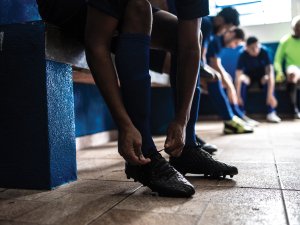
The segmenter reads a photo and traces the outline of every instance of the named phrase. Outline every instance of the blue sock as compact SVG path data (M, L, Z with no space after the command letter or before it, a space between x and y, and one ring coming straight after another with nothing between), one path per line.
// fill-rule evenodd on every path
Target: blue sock
M145 156L157 151L151 135L150 124L151 100L151 79L149 73L149 55L150 37L142 34L137 34L125 33L120 35L116 51L116 66L121 86L121 90L124 104L127 111L134 125L138 130L142 137L142 151Z
M244 116L245 115L243 111L242 113L242 111L237 104L230 104L231 107L234 114L235 115L242 119Z
M266 85L263 85L264 95L265 93L265 100L267 98L268 90L268 84L264 84ZM267 112L268 114L273 112L277 112L275 111L277 110L269 105L267 105ZM273 92L273 96L275 97L275 92Z
M213 104L218 112L220 117L224 120L230 120L232 119L234 115L227 96L222 86L221 81L216 81L218 82L208 82L208 89L209 95L212 99Z
M194 94L191 108L189 121L188 121L186 129L186 138L185 145L192 146L196 146L196 140L195 125L198 119L199 108L201 92L200 94L200 72L198 75L196 87L195 92ZM176 77L177 73L177 56L176 54L172 54L171 68L170 77L170 81L173 95L174 103L175 108L176 108L177 92L176 93L177 87Z
M243 82L241 84L241 95L244 105L239 106L241 111L244 112L245 112L245 107L247 98L248 86L248 85Z

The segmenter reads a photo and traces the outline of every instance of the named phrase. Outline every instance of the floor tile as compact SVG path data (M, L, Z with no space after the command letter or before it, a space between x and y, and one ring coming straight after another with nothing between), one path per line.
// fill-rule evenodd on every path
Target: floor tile
M21 222L10 220L1 220L0 218L0 225L42 225L40 224L33 223Z
M59 188L58 191L61 191L69 193L90 193L102 195L127 195L132 193L138 188L142 185L141 184L136 182L122 182L112 181L92 180L80 180L72 183Z
M262 147L251 148L245 147L241 148L234 146L233 147L225 149L216 155L215 158L221 161L228 162L236 162L257 163L274 163L274 157L272 148L260 148ZM244 143L245 146L248 143Z
M284 189L299 190L300 190L300 181L299 176L300 166L299 162L297 163L278 163L277 165L281 181Z
M19 216L31 211L39 207L44 204L42 202L32 201L11 200L4 199L0 199L0 219L7 220L14 219Z
M119 154L117 149L117 145L116 143L114 144L98 146L93 148L85 149L78 151L77 152L77 158L78 160L89 159L96 159L94 158L101 159L122 159L122 158Z
M52 202L28 213L16 219L17 221L26 222L38 223L43 224L54 224L75 225L86 224L91 221L95 219L123 199L126 196L116 196L108 195L104 196L92 194L72 193L60 199Z
M78 177L81 179L92 179L111 180L115 180L128 181L124 172L125 163L124 160L116 159L100 159L97 158L93 159L81 159L78 163L77 168L78 166Z
M268 224L277 225L282 225L287 224L283 206L282 204L268 205L260 205L259 207L255 207L248 205L224 204L220 204L212 203L208 205L208 206L203 215L197 225L230 225L248 225L261 224L270 225Z
M49 191L30 190L16 189L7 189L6 191L2 192L0 192L0 198L5 199L23 200L27 200L27 201L31 200L46 201L51 201L51 200L59 198L65 195L66 195L66 193L55 191L57 190Z
M224 180L220 180L218 184L220 186L230 186L243 187L266 188L280 188L276 168L274 164L270 163L233 163L233 165L237 167L239 171L238 175L234 176L232 180L228 179Z
M145 212L164 213L173 213L177 215L179 214L194 215L201 215L206 207L208 202L203 202L199 201L197 202L192 199L194 198L169 198L165 197L153 196L151 191L145 187L140 189L132 195L122 202L114 208L124 210L141 211Z
M152 225L165 225L169 224L176 225L194 225L199 220L199 216L187 215L174 214L164 213L158 213L146 212L127 210L113 209L106 214L94 221L91 225L111 225L115 224L130 225L139 225L143 224Z
M300 161L300 141L298 145L297 143L297 147L293 146L287 146L287 145L283 147L274 147L274 152L276 160L277 163L284 162L288 162L299 163Z
M300 223L300 191L283 191L286 205L289 219L290 223L290 225L299 225Z
M245 205L249 205L254 207L262 205L271 204L278 204L282 202L282 198L280 190L261 189L247 188L223 187L200 187L196 189L196 193L193 198L196 201L205 201L213 203L241 204Z

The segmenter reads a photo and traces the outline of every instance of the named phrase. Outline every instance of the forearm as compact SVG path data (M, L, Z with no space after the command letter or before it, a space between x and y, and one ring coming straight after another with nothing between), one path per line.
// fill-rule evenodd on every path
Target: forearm
M177 71L177 96L176 119L177 121L185 125L189 119L190 111L194 93L197 79L199 69L200 55L200 27L201 21L197 19L189 21L179 21L178 26L178 56L177 60L178 64Z
M210 66L218 72L220 73L222 80L223 83L226 88L230 88L234 87L232 80L230 76L226 71L221 64L220 59L216 58L210 58Z
M198 75L200 55L200 51L181 50L178 56L178 61L179 61L177 81L178 85L177 92L178 98L177 102L176 119L186 124L189 119L190 110L195 89L197 77Z
M119 129L122 129L133 125L129 117L123 104L118 83L116 72L111 58L110 51L103 50L91 49L87 48L86 53L90 69L93 75L95 81L108 106L113 117Z
M267 75L269 79L268 80L268 96L272 96L274 92L275 86L274 71L272 66L270 65L266 67L266 75Z
M236 89L238 98L241 98L241 82L242 84L241 80L242 72L238 70L237 72L236 70L236 74L235 85Z

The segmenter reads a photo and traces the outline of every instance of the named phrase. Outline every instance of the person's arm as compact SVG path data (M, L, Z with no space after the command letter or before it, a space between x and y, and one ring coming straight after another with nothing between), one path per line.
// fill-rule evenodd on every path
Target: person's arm
M273 95L275 84L274 77L274 73L273 66L270 64L266 66L265 69L265 73L268 77L269 78L268 81L268 96L269 96Z
M118 20L104 14L89 6L88 10L85 37L86 57L95 81L105 100L119 129L119 153L128 161L135 164L145 164L149 162L149 159L144 158L141 152L142 139L140 134L134 126L126 111L121 98L116 71L112 61L110 47L111 41L118 24Z
M206 53L207 55L207 47L205 47L203 46L201 50L201 58L204 64L207 64Z
M265 72L268 77L268 82L267 99L267 104L275 108L277 105L277 101L274 95L275 83L275 78L273 66L270 64L265 67Z
M178 54L177 83L178 85L177 90L177 94L176 113L174 121L170 124L167 135L167 139L165 145L165 147L168 153L172 153L172 155L178 156L181 152L184 145L185 131L186 126L189 119L190 112L191 106L196 84L196 80L198 75L200 58L200 33L201 19L195 19L191 20L178 20L178 30L177 35L178 45L177 43ZM183 137L181 143L176 140L180 137ZM178 142L177 146L173 144Z
M238 103L237 94L231 77L224 68L221 63L221 59L218 57L210 57L210 66L221 74L222 80L224 86L227 90L228 98L229 96L230 103L235 104L237 104Z
M285 55L285 41L283 40L281 41L280 41L279 45L276 51L274 62L274 66L276 73L276 80L277 82L281 82L284 81L285 78L283 70L282 65Z

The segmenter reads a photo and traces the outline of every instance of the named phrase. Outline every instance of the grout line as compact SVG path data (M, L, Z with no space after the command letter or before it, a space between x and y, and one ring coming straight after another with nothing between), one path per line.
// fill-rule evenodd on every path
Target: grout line
M144 186L142 185L141 185L134 190L134 191L124 198L116 203L104 212L94 219L87 223L87 225L91 224L98 219L107 213L119 204L126 200L127 199L131 196L139 189Z
M285 199L283 191L284 190L283 187L282 181L281 181L278 167L274 151L273 149L273 154L275 165L276 170L277 174L278 181L281 193L283 206L284 206L285 217L286 219L287 225L290 225L290 222L287 208Z
M255 189L270 190L276 190L291 191L300 191L300 190L294 189L284 189L280 187L279 188L275 188L269 187L271 188L265 187L259 187L243 186L229 186L223 185L220 185L216 186L199 186L200 188L203 187L218 187L227 188L225 187L230 188L237 188L244 189L242 188L247 189Z
M200 224L200 222L207 209L209 204L210 204L211 201L207 202L205 207L203 211L199 217L198 222L197 220L196 224Z

